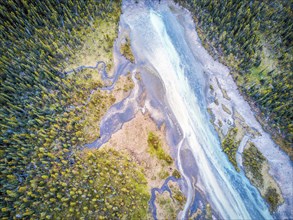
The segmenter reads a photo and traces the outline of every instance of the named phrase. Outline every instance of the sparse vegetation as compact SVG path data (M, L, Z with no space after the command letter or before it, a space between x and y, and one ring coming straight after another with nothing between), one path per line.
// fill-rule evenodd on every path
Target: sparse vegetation
M176 201L179 205L179 207L183 208L186 201L186 197L184 195L181 191L178 185L176 185L172 183L173 184L169 184L170 190L171 188L172 196Z
M129 71L126 77L127 77L127 81L130 83L124 84L123 91L126 92L127 92L133 89L134 88L134 84L131 78L131 74Z
M183 208L186 201L186 197L184 195L181 191L177 183L172 182L168 182L168 185L171 191L172 199L170 195L166 190L164 193L160 194L156 194L156 203L158 208L157 213L158 219L175 219L178 214Z
M206 209L205 218L208 220L212 220L213 218L212 219L212 214L211 205L209 204L206 205Z
M219 103L218 99L215 99L214 102L218 107Z
M163 194L157 194L156 196L157 206L159 206L159 210L157 210L158 214L159 217L160 215L167 219L176 219L177 214L172 200L169 195L169 193L165 191ZM161 210L161 214L160 212Z

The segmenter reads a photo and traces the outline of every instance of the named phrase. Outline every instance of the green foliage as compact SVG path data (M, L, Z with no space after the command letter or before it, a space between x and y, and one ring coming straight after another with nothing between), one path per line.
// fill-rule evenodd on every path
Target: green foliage
M270 210L273 212L274 211L276 211L280 201L280 197L275 188L269 187L267 190L266 195L265 193L265 198L267 202L268 202L270 206Z
M239 172L240 171L238 165L237 166L236 156L237 150L240 143L241 142L236 140L236 137L238 130L235 126L235 128L230 129L227 135L224 139L222 143L222 146L223 150L227 155L229 160L237 171Z
M152 132L149 132L148 136L148 140L147 140L149 148L149 151L151 155L155 155L158 159L163 160L167 162L167 164L172 164L173 162L173 160L171 156L166 153L162 147L162 144L158 136Z
M262 172L263 162L265 161L265 157L262 154L255 146L253 143L248 143L251 145L243 150L243 163L246 172L250 172L252 175L253 176L252 181L255 185L259 186L263 186L264 178L263 180Z
M131 49L130 39L127 36L125 39L125 43L121 44L121 46L120 51L123 56L127 58L130 62L134 63L135 59Z
M198 0L177 0L175 1L189 8L192 13L193 13L199 35L205 47L212 53L214 57L230 67L233 75L240 89L259 107L263 114L261 115L263 119L269 118L269 123L273 129L275 134L279 132L290 143L292 143L293 133L292 119L293 105L292 93L293 85L292 81L293 77L292 71L293 67L292 27L293 17L291 5L289 1L283 0L264 1L258 0L252 2L247 0L241 1L226 0L222 1L216 0L212 1ZM292 155L292 146L289 144L283 144L285 150Z
M181 176L180 172L176 169L175 168L172 174L172 176L176 177L174 178L180 179L181 177Z

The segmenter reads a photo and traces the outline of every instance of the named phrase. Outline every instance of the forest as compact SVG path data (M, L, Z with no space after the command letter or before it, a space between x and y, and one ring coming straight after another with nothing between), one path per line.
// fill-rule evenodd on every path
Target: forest
M0 214L1 219L19 218L24 219L70 219L74 216L81 219L106 218L142 218L146 213L146 205L149 198L144 177L141 170L129 157L114 150L88 151L81 151L82 145L99 137L99 128L93 128L92 124L97 124L105 111L114 100L111 95L98 89L103 86L103 82L97 77L98 71L87 69L67 75L64 72L70 61L82 47L88 33L99 27L102 21L113 21L116 34L121 10L121 1L95 0L78 1L72 0L49 1L13 0L5 0L0 2L0 45L0 84L0 117L0 168L1 172L0 181L1 185ZM100 50L111 50L116 36L110 36L104 32L106 41ZM95 131L95 137L88 135L87 130ZM94 109L96 114L91 114ZM115 165L110 162L115 160ZM112 180L115 173L116 179ZM87 101L91 93L91 99ZM113 65L109 63L107 67Z
M268 130L270 130L278 144L293 158L291 142L292 143L293 133L292 114L293 110L292 91L292 83L293 77L292 70L293 66L292 57L292 34L293 22L292 5L290 1L283 0L263 1L256 0L252 1L244 0L245 1L226 0L222 1L216 0L211 1L199 0L176 0L174 1L186 7L193 13L193 17L196 23L196 28L205 48L209 50L213 57L228 66L239 88L253 106L260 110L260 119Z
M115 101L115 97L101 90L105 83L97 76L98 70L88 69L66 74L68 66L72 67L78 51L82 49L89 34L94 32L107 22L113 22L116 36L105 32L99 34L106 40L97 47L110 55L117 34L118 24L121 13L121 0L54 0L3 0L0 4L0 154L0 219L7 219L97 219L144 219L147 214L147 203L150 198L143 170L127 154L111 149L93 150L83 149L83 145L99 138L99 122L104 113ZM228 66L241 91L261 110L261 118L269 123L271 129L285 140L284 149L293 156L291 144L293 136L292 113L292 13L290 1L280 0L267 1L203 0L175 0L192 11L200 38L205 46L217 59ZM157 136L150 132L148 137L149 153L168 163L173 163L172 158L164 152ZM121 48L121 53L133 63L135 62L128 37ZM227 139L224 148L234 157L235 149L231 148L232 140ZM111 69L113 63L106 63L107 70ZM174 176L180 178L180 172L174 171ZM274 198L267 197L274 202Z

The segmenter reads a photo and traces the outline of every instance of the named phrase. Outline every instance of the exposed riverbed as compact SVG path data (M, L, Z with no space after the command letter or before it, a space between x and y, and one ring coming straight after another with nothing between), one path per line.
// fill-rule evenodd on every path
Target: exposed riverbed
M148 110L158 125L165 123L167 136L173 158L175 158L184 180L182 187L187 197L187 201L184 208L179 217L186 218L194 213L198 207L205 207L206 202L210 203L215 216L226 219L267 219L292 217L292 164L288 156L281 151L273 142L268 134L261 128L249 106L240 95L227 68L213 59L202 46L196 33L194 24L189 13L167 1L161 1L161 4L150 1L141 2L137 4L132 1L124 1L120 25L120 35L127 32L130 36L132 48L137 64L127 66L123 60L117 60L117 69L123 68L124 70L139 71L142 78L142 83L133 76L135 87L129 97L112 107L103 119L101 126L101 138L89 146L98 147L110 139L111 135L119 129L125 121L131 120L136 112ZM267 205L256 188L252 185L243 172L238 173L222 151L218 135L210 121L210 116L207 111L208 107L212 109L216 119L223 121L222 132L225 133L234 122L233 114L228 114L220 107L222 103L232 113L236 110L244 118L247 125L257 131L260 135L254 137L246 136L244 141L251 140L267 158L271 168L269 172L275 178L281 189L285 202L274 215L270 214ZM214 87L220 105L215 105L210 101L211 95L208 91L211 83ZM144 91L148 95L144 106L139 106L139 98ZM241 154L245 143L241 143L241 147L237 155L237 161L241 163ZM222 93L223 88L227 94ZM227 99L226 94L231 100Z

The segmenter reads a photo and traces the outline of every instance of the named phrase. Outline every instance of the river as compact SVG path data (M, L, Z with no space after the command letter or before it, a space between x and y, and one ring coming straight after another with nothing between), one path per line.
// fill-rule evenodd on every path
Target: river
M288 174L281 175L276 161L269 164L275 166L273 174L278 173L278 183L286 185L281 188L285 198L285 204L279 214L272 217L265 202L258 191L249 181L243 172L237 172L222 151L217 133L210 121L210 117L207 111L208 104L207 89L209 85L209 77L219 71L229 74L227 68L213 60L200 44L190 14L167 1L156 2L152 1L140 1L136 4L132 1L123 1L123 12L120 23L120 28L129 33L133 52L135 56L136 63L134 68L139 70L149 95L153 97L152 102L148 107L155 106L164 112L166 121L169 144L174 147L172 156L176 158L177 165L185 181L184 189L187 199L184 209L180 214L179 218L186 219L196 207L206 202L210 203L216 217L224 219L271 219L277 216L290 217L292 205L292 189L290 192L290 178L285 175L292 175L292 165L288 157L277 148L273 147L261 151L267 156L278 154L285 162L284 169ZM127 99L113 107L105 118L101 126L102 140L105 141L113 131L109 132L107 138L103 133L107 133L103 127L109 127L106 121L120 121L120 126L123 122L121 118L116 120L115 110L119 108L127 117L124 121L129 119L137 106L133 104L140 91L137 87L135 93L130 96L132 106L127 114L122 109L127 109ZM231 78L227 76L231 85L231 97L236 100L235 105L244 106L242 112L244 117L250 118L255 127L259 127L248 105L238 93L235 85ZM274 145L268 136L259 128L264 138L263 142ZM158 89L152 81L153 77L159 79L162 88ZM203 195L206 201L195 201L196 193ZM96 142L95 146L101 145Z

